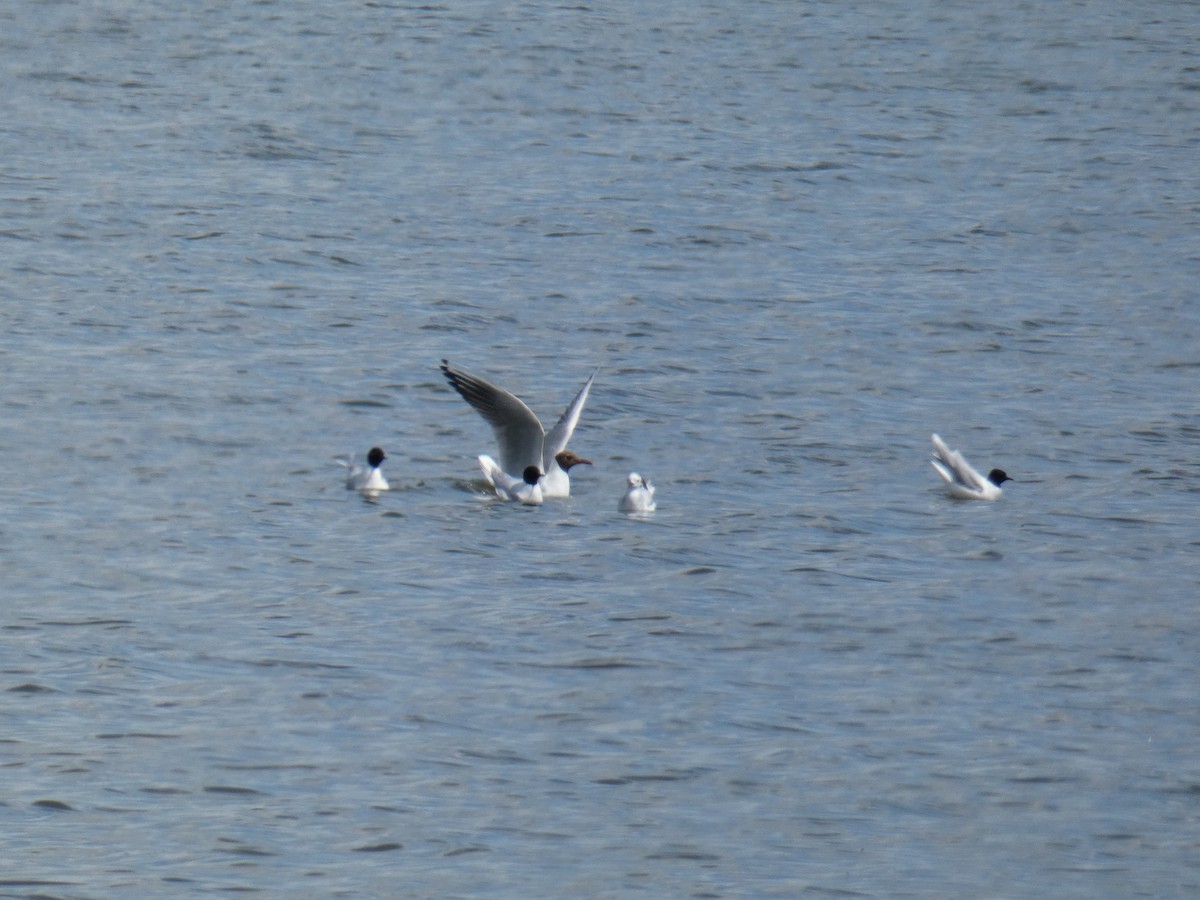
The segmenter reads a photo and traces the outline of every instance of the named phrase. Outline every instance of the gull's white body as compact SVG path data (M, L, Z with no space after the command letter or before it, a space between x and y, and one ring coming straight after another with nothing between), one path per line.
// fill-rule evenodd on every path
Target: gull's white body
M657 508L654 499L655 488L652 484L637 473L630 473L627 482L628 488L620 500L618 508L621 512L633 514L642 514L652 512Z
M440 368L450 384L493 428L498 445L500 470L505 473L522 472L529 466L536 466L543 474L541 485L543 496L553 498L567 497L571 493L568 472L561 466L557 457L565 451L580 417L596 372L589 377L553 428L547 433L536 416L525 403L509 392L478 377L453 369L444 359Z
M338 463L349 470L347 475L346 486L349 490L372 492L389 490L389 485L379 469L385 456L379 450L378 461L373 465L369 454L367 466L361 466L356 463L353 452L345 458L335 458ZM371 448L373 453L378 448Z
M950 450L937 434L933 434L934 457L931 464L943 480L949 495L962 499L995 500L1003 496L1000 486L978 473L966 460L960 452Z
M544 496L540 478L533 483L507 474L490 456L482 455L478 457L481 471L500 499L507 500L515 500L527 505L542 505Z

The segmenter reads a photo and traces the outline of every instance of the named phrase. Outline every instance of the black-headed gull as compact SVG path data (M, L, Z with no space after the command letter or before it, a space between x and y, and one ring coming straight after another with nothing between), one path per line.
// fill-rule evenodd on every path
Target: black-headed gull
M521 472L533 465L543 473L541 487L544 496L554 498L570 496L568 471L573 465L593 463L566 449L578 422L596 373L588 379L552 429L547 433L536 416L525 403L509 392L480 378L452 368L444 359L440 368L449 383L493 428L499 447L499 467L503 473Z
M640 514L652 512L657 508L653 497L655 489L653 485L639 474L635 472L629 474L627 482L628 488L620 500L618 508L621 513Z
M934 456L930 463L942 478L950 495L962 499L996 500L1002 496L1001 484L1012 479L1001 469L992 469L984 479L966 460L960 452L950 450L937 434L933 434Z
M543 474L535 465L524 468L522 478L518 479L504 472L494 459L486 455L480 455L478 459L481 470L489 483L493 486L498 497L505 500L516 500L527 505L541 505L543 501L543 489L540 483Z
M384 491L389 490L389 485L379 469L383 461L387 458L383 450L378 447L372 447L367 455L367 467L360 466L355 462L353 453L344 458L336 458L338 463L349 470L346 482L347 489L361 491Z

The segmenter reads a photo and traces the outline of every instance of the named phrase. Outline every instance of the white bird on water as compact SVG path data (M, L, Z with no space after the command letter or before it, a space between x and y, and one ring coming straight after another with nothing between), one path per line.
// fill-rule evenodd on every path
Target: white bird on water
M959 452L950 450L937 434L933 434L934 456L930 463L942 478L950 495L962 499L995 500L1002 496L1001 483L1012 480L1003 470L993 468L985 478L978 473Z
M481 470L487 480L493 487L498 497L504 500L516 500L525 505L541 505L543 501L543 489L540 483L542 474L535 465L524 468L522 478L518 479L506 473L490 456L480 455L478 459Z
M596 373L589 377L553 428L548 433L528 406L511 393L480 378L452 368L444 359L440 368L450 385L492 426L499 448L499 469L504 473L523 472L532 465L542 473L541 490L543 496L552 498L567 497L570 493L569 469L575 465L593 463L566 449L578 422Z
M654 498L655 487L646 479L635 472L629 474L627 481L628 489L619 501L619 512L634 514L641 514L653 512L656 508Z
M367 455L367 467L360 466L355 462L353 452L346 458L336 457L338 463L349 470L346 482L347 489L365 492L385 491L389 489L389 485L379 469L387 457L380 447L372 447Z

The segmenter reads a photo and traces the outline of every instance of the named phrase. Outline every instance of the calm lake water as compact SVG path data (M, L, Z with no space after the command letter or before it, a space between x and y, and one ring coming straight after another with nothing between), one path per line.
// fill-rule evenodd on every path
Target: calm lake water
M1190 3L636 3L589 5L329 3L80 4L47 0L0 11L0 65L6 114L0 130L0 445L7 474L0 496L0 895L79 898L247 893L294 897L1195 897L1200 890L1200 526L1200 44L1200 6ZM600 371L572 447L596 463L575 473L572 498L531 509L483 500L474 456L494 449L490 429L440 378L441 358L509 387L552 422L596 366ZM993 505L949 501L927 461L933 430L984 469L999 465L1017 479ZM372 502L346 490L333 456L380 444L394 490ZM658 512L631 520L615 510L630 469L658 485Z

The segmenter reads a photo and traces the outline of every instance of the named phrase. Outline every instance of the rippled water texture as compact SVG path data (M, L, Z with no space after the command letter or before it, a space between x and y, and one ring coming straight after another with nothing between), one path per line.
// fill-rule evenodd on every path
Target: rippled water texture
M0 894L73 898L245 892L298 897L1195 897L1200 890L1198 661L1200 272L1200 8L1188 3L918 3L336 4L299 2L242 4L14 4L0 14L5 116L0 129L0 453L0 587ZM494 449L489 427L441 379L441 358L514 389L549 425L596 366L600 371L572 447L596 463L574 471L572 498L535 509L486 501L474 456ZM979 465L1013 475L998 503L951 502L927 462L933 430ZM392 491L373 500L346 491L334 455L384 446ZM657 484L658 512L640 519L616 512L631 469Z

